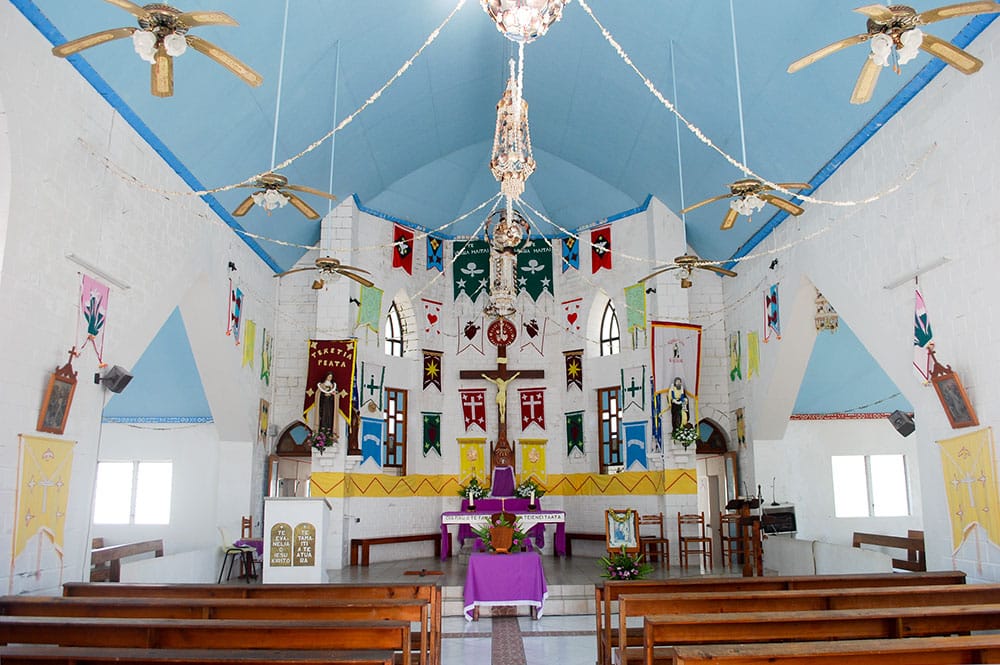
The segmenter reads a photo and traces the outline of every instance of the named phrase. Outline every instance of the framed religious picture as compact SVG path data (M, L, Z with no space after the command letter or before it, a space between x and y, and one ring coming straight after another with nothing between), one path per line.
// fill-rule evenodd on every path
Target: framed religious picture
M959 378L952 370L950 366L943 366L934 361L931 380L952 428L960 428L979 425L975 411Z
M76 373L71 364L72 354L70 360L63 366L56 369L50 376L40 410L36 427L37 431L62 435L64 432L77 382Z
M638 514L634 509L617 510L608 508L605 512L606 532L606 547L609 552L615 552L638 553L640 548L638 537Z

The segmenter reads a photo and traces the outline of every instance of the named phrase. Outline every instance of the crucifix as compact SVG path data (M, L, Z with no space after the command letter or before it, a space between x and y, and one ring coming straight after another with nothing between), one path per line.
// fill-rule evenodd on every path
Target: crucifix
M490 324L487 330L487 339L497 347L497 368L493 370L461 370L458 377L463 380L484 379L497 385L498 434L491 461L491 468L513 466L513 452L507 437L507 425L506 410L507 386L516 379L542 379L545 375L544 370L520 370L512 372L507 362L507 348L516 338L517 330L513 323L504 318L499 318Z

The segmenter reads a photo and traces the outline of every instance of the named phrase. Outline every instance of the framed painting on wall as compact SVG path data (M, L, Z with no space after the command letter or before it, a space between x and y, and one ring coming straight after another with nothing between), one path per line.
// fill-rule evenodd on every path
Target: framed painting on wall
M36 427L37 431L62 435L64 432L77 382L76 374L71 365L72 353L71 359L63 366L56 369L50 376L40 410Z
M932 382L952 428L960 428L979 425L975 411L958 376L951 370L950 366L944 367L936 365L932 371Z
M638 514L635 510L629 509L621 510L609 509L605 511L606 533L606 547L609 552L615 552L638 553L640 548L638 538Z

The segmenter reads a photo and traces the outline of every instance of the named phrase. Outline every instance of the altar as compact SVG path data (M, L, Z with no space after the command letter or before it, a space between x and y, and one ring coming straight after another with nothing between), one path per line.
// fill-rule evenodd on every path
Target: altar
M530 499L521 498L476 499L473 511L468 510L468 503L463 499L461 510L441 513L441 559L446 560L450 554L450 541L449 526L458 525L457 537L461 545L465 538L472 537L472 529L487 525L492 514L499 512L514 513L517 517L519 527L538 543L538 537L531 532L536 528L543 529L545 524L555 524L554 551L557 556L565 556L566 545L565 530L565 512L539 509L533 510L529 509Z

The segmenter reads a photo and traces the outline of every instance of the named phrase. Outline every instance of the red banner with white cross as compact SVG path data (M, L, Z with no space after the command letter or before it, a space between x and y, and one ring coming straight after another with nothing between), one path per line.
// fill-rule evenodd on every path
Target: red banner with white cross
M521 424L522 430L527 428L532 423L537 424L541 429L545 429L544 406L544 394L545 388L528 388L519 390L521 409Z
M465 429L467 432L473 424L485 431L485 388L482 389L466 389L460 390L461 400L463 412Z

